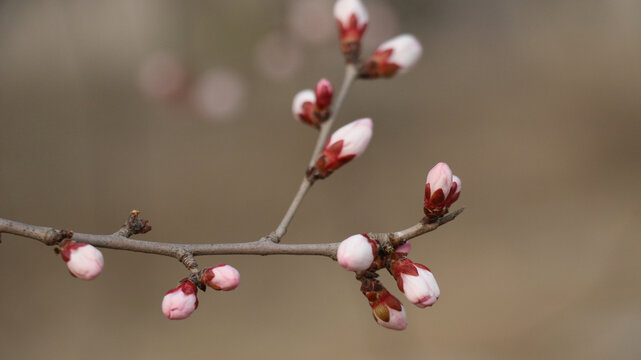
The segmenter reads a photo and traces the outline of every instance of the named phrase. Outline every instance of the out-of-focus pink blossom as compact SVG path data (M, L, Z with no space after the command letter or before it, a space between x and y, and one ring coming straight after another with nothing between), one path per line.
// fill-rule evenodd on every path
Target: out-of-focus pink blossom
M65 261L69 271L73 276L84 280L91 280L97 277L101 273L104 266L104 259L102 254L98 249L93 246L88 244L75 242L70 240L64 240L61 244L61 255L63 260Z
M189 84L187 71L183 64L173 55L166 53L158 53L147 58L141 66L138 76L138 82L142 92L150 98L162 101L179 101L183 99L187 93Z
M236 288L239 284L240 276L238 270L231 266L225 264L221 264L214 267L211 267L205 270L201 279L206 284L216 290L230 291Z
M288 31L298 40L312 44L319 44L324 42L332 37L335 25L334 20L330 11L327 11L331 8L332 0L291 0L287 10Z
M240 75L230 69L218 68L208 70L201 75L196 82L192 96L192 100L196 109L202 114L215 121L225 121L231 118L243 108L245 97L245 85Z
M368 269L374 260L377 249L377 244L364 234L358 234L349 237L341 242L337 251L337 260L340 265L347 270L352 271L363 271Z
M198 308L197 287L186 278L181 281L179 286L167 292L163 299L161 307L164 315L171 320L180 320L188 317Z

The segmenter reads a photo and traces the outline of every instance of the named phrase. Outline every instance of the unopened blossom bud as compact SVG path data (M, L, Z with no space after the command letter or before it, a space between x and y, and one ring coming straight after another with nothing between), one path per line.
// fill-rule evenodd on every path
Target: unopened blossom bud
M164 315L171 320L179 320L187 318L196 310L198 306L197 289L195 284L186 278L181 281L179 286L167 292L163 299L161 307Z
M423 265L413 262L406 258L401 258L393 261L389 269L396 280L398 288L404 293L408 300L420 308L424 308L428 306L432 306L438 299L440 295L440 290L436 281L433 275L429 269Z
M319 110L323 110L327 108L331 105L333 94L333 88L329 80L322 78L315 87L316 107Z
M337 0L334 6L333 12L338 25L339 35L341 43L341 50L345 56L347 62L354 63L359 59L361 39L369 21L369 16L366 9L360 0Z
M104 259L102 254L98 249L91 245L68 240L64 240L61 244L60 252L63 260L65 261L69 271L72 276L85 280L91 280L95 278L101 273L104 266Z
M374 260L376 254L377 248L376 242L372 240L364 234L358 234L349 237L341 242L337 251L337 259L340 265L347 270L352 271L363 271L368 269Z
M428 174L426 180L424 203L424 212L428 219L432 219L442 215L448 211L448 207L446 201L451 190L453 181L453 175L449 166L445 162L440 162L431 169Z
M449 208L458 198L460 194L462 185L461 181L459 177L453 174L452 179L452 186L448 195L445 202L447 207Z
M313 90L307 89L301 91L296 94L293 100L292 105L292 111L294 118L302 122L306 123L310 125L316 126L314 118L314 109L316 100L316 96Z
M201 281L216 290L229 291L235 289L238 285L240 276L238 271L232 266L224 264L221 264L214 267L207 268L203 273Z
M383 290L383 292L379 295L378 300L372 307L373 314L375 319L378 324L384 327L395 330L404 330L407 326L407 321L405 309L398 299L391 295L387 290Z
M335 131L330 138L311 172L311 177L318 178L324 178L343 165L362 154L365 150L371 138L373 125L372 121L368 118L364 118L350 123Z
M403 255L408 255L411 249L411 243L408 241L403 244L397 247L396 246L395 253L397 253Z
M402 74L408 71L418 60L422 54L422 46L414 36L409 34L404 34L396 37L385 42L378 47L373 54L362 67L359 74L361 78L391 77L398 73Z
M361 287L361 291L367 299L372 310L375 321L380 325L387 328L397 330L403 330L407 327L406 312L399 300L389 293L381 283L376 278L360 278L362 283Z

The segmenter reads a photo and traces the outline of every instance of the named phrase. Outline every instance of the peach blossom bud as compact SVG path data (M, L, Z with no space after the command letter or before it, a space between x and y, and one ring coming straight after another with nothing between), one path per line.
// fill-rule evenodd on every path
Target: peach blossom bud
M85 280L91 280L95 278L101 273L104 266L104 261L102 253L98 249L93 246L88 244L75 242L70 240L64 240L61 244L61 254L62 258L66 263L68 269L72 276Z
M161 307L164 315L171 320L180 320L188 317L197 309L198 305L197 290L196 285L192 283L189 279L185 278L181 282L179 286L167 292L163 299Z
M334 16L337 21L341 43L341 49L344 54L348 62L354 62L358 59L360 52L360 42L369 20L369 16L366 9L360 0L337 0L333 8Z
M318 178L324 178L343 165L362 154L365 150L371 138L373 125L372 121L368 118L358 120L354 121L342 127L334 132L328 141L321 155L317 161L315 167L315 176Z
M372 309L375 320L380 325L386 328L396 330L404 330L407 326L406 311L398 299L397 299L386 290L383 290L378 296L378 301L372 304Z
M378 47L372 56L364 65L361 70L360 74L361 78L393 77L397 72L401 74L406 72L413 66L414 66L422 54L422 46L414 36L409 34L404 34L396 37L385 42Z
M442 215L446 213L448 209L446 201L452 187L453 177L450 167L445 162L440 162L431 169L428 174L426 180L424 203L424 212L427 217L431 219Z
M374 260L377 249L377 244L364 234L358 234L349 237L341 242L337 251L337 258L340 265L347 270L352 271L363 271L368 269Z
M394 261L390 267L392 274L396 280L398 288L404 293L408 300L420 308L424 308L428 306L432 306L438 299L440 295L440 290L436 281L433 275L428 268L423 265L413 262L406 258Z
M462 183L461 182L460 178L455 175L453 175L452 180L452 186L448 195L445 202L447 207L449 208L459 197L461 190Z
M322 110L327 108L331 105L333 94L333 88L331 84L328 80L323 78L318 83L315 89L316 105L317 109Z
M312 90L308 89L300 91L296 94L293 100L292 105L292 111L294 118L300 121L311 125L315 125L313 117L314 108L316 100L316 96Z
M238 271L232 266L224 264L221 264L214 267L210 267L204 271L200 280L216 290L229 291L235 289L238 285L240 276Z
M408 241L403 244L397 247L396 246L395 252L399 254L406 255L408 255L411 249L411 243Z

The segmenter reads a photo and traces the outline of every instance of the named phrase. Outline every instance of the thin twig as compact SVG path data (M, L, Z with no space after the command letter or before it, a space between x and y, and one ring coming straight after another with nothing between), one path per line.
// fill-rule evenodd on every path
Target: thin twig
M343 82L340 90L333 105L330 118L322 124L319 133L316 144L309 163L308 167L313 167L320 154L323 149L334 121L350 88L357 76L357 70L355 64L347 64ZM276 230L267 237L272 241L278 244L285 233L304 197L311 187L312 183L306 176L304 176L298 191L291 203L287 211Z

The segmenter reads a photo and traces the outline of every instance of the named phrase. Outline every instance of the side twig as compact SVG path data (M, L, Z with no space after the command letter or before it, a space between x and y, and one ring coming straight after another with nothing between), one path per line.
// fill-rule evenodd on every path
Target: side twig
M355 64L347 64L343 82L340 90L333 107L330 118L321 125L316 144L309 163L308 167L312 167L319 156L327 140L329 133L344 100L358 74ZM285 233L304 197L311 187L314 181L304 176L299 189L277 229L267 237L272 241L278 244Z

